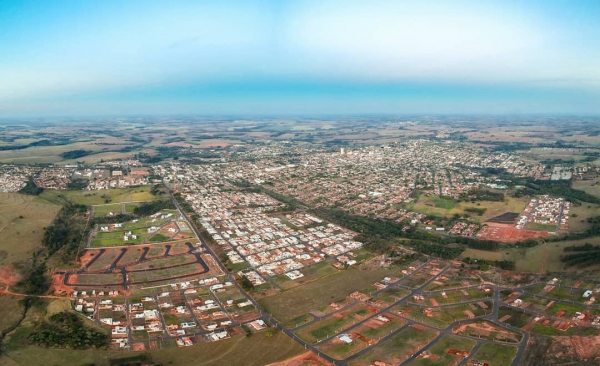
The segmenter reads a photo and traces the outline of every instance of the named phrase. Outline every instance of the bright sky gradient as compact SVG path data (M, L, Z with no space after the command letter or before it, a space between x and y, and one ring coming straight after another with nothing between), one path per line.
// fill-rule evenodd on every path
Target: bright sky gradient
M159 114L230 114L493 113L600 114L600 0L484 1L375 1L300 1L122 1L0 0L0 116Z

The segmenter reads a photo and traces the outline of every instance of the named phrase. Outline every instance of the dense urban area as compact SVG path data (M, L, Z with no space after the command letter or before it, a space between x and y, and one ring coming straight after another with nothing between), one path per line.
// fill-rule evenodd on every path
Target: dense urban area
M338 365L528 365L599 364L600 333L600 280L594 271L600 267L600 157L595 120L577 120L566 132L562 120L514 121L417 117L397 119L271 120L194 121L194 129L187 120L112 122L120 128L108 132L89 122L71 130L45 123L35 131L26 126L3 126L0 153L0 252L0 307L16 309L0 321L3 358L22 363L41 355L61 364L191 364L189 360L203 358L207 364ZM257 360L240 362L243 353Z

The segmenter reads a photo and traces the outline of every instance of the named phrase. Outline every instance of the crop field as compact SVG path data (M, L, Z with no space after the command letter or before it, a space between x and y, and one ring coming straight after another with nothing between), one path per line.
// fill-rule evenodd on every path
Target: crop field
M363 304L358 304L345 311L338 313L336 313L328 318L309 325L303 328L296 333L297 336L309 343L314 343L327 338L346 329L367 317L371 315L369 311Z
M490 365L499 366L510 366L517 352L517 348L513 346L505 345L494 343L486 343L481 346L478 350L472 357L472 359L489 363Z
M379 360L396 365L407 359L409 356L421 348L432 340L437 336L437 332L417 326L410 326L395 335L390 339L361 356L356 359L351 361L349 365L356 366L370 365L372 361Z
M13 193L0 193L0 266L26 260L30 258L34 249L40 246L44 232L43 228L50 224L60 209L60 206L52 204L34 197Z
M445 366L458 364L463 358L459 355L448 353L448 350L453 350L469 352L475 347L476 341L460 337L449 335L447 335L437 341L427 352L430 355L435 356L427 358L420 357L407 364L413 366Z
M454 209L448 212L449 215L458 214L468 214L478 221L483 222L507 212L511 212L520 213L525 207L529 201L527 198L516 198L506 195L504 201L484 201L478 202L480 205L476 203L462 202L457 205ZM487 208L486 212L480 216L465 211L466 208Z
M259 302L265 311L271 314L280 321L285 322L301 316L331 303L345 299L348 295L355 291L362 289L387 276L393 276L395 271L389 269L381 268L369 271L364 271L356 267L352 267L347 269L313 282L287 290L279 292L273 295L260 299Z
M62 205L66 199L75 203L87 205L101 205L107 203L106 200L110 200L110 203L119 203L135 201L152 201L155 197L150 192L151 186L143 186L141 187L116 189L112 189L97 191L85 191L71 190L65 191L45 190L39 197L51 203Z

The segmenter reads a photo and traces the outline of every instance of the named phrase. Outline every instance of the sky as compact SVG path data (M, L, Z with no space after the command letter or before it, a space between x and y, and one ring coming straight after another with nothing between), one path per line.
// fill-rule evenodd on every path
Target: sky
M444 1L351 1L282 1L150 1L94 1L27 1L0 0L0 117L114 115L141 114L230 114L415 114L559 114L600 115L600 0Z

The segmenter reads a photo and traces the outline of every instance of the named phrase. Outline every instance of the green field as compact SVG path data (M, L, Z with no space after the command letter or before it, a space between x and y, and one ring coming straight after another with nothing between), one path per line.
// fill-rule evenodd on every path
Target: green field
M282 322L286 322L332 303L340 301L344 299L353 292L367 287L387 276L393 276L395 272L390 269L380 268L370 271L363 271L356 267L350 267L349 269L343 270L319 280L288 290L281 291L271 296L260 299L259 302L262 308Z
M491 365L498 366L510 366L517 352L517 348L513 346L504 345L495 343L487 343L483 344L473 356L472 359L487 362Z
M373 349L356 359L351 361L350 365L355 366L370 365L372 361L378 360L393 364L398 364L407 359L412 354L428 343L436 337L436 332L429 330L421 330L413 326L409 326L385 342L377 346Z
M197 273L201 271L201 267L197 264L189 264L178 267L166 269L162 269L150 270L142 272L130 273L129 276L129 280L132 282L142 282L158 280L165 279L178 276L191 275Z
M511 212L520 213L525 207L530 200L526 198L516 198L506 195L504 201L481 201L478 206L476 203L461 202L453 209L448 212L449 215L458 214L468 214L481 222L483 222L507 212ZM473 208L487 208L486 212L481 216L466 212L465 209L470 207Z
M273 277L274 283L283 289L288 289L299 286L305 283L310 282L325 276L331 275L339 271L328 262L324 261L301 269L300 272L305 275L301 278L296 280L292 280L288 277L285 274ZM244 266L247 267L247 263L243 263Z
M121 214L122 212L122 204L109 204L107 205L103 205L95 206L93 207L94 211L94 217L106 217L109 213L113 212L113 215Z
M17 321L18 321L21 315L23 307L20 304L21 297L6 295L4 296L0 296L0 331L1 331L13 325Z
M412 361L407 365L416 366L439 366L454 365L463 359L462 357L446 352L450 349L453 349L468 352L474 348L476 344L476 341L456 336L448 335L437 341L427 352L438 357L435 360L431 358L419 358Z
M343 316L336 316L341 313L328 317L328 318L309 325L303 328L296 333L297 336L309 343L316 343L348 328L359 321L361 319L370 315L370 314L364 305L359 304L342 313Z
M108 203L120 203L134 201L150 201L155 198L150 192L151 186L143 186L143 187L112 189L96 191L67 191L45 190L39 197L51 203L62 205L66 199L75 203L87 205L102 205ZM111 200L108 202L104 201Z
M529 201L527 198L516 198L506 195L504 201L481 201L476 203L466 202L459 202L445 197L433 196L428 197L421 195L416 203L405 204L405 209L412 210L426 214L449 217L455 214L463 215L467 214L480 222L483 222L507 212L513 212L520 213L525 207ZM486 208L486 212L481 216L465 211L468 208L478 208L476 209Z
M40 246L43 236L44 228L50 224L60 209L60 206L48 202L32 196L28 196L15 193L0 193L0 266L30 259L34 249Z
M578 232L584 231L591 227L591 224L587 223L587 218L595 216L600 215L600 205L584 202L580 205L573 205L570 210L569 230L573 231ZM574 214L577 217L573 217Z
M556 225L551 225L536 223L527 223L525 227L526 230L540 231L553 232L557 231L558 229Z
M588 180L577 180L573 182L573 188L580 190L582 190L588 193L597 197L600 197L600 178L594 178L596 179Z
M305 352L304 348L282 333L275 330L268 330L272 336L267 337L267 332L259 332L251 337L239 336L217 342L196 344L192 347L179 348L177 347L148 351L154 362L166 365L188 366L205 365L261 366L290 358ZM78 351L63 349L40 348L31 346L20 347L14 342L9 345L7 351L0 356L0 364L9 366L20 365L37 365L41 364L50 365L78 366L85 364L93 364L97 366L110 366L110 359L129 357L135 353L96 350Z

